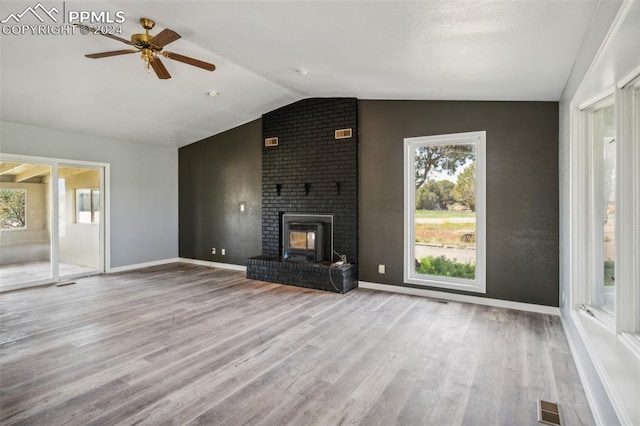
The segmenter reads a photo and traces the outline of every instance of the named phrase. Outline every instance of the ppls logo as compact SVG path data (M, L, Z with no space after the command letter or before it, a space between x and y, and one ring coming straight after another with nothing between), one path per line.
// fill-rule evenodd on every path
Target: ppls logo
M89 32L112 33L122 34L121 24L126 20L125 11L121 10L114 11L106 10L81 10L68 7L67 2L62 2L50 7L44 6L40 1L34 6L30 5L20 12L14 11L10 13L0 21L2 25L2 35L26 35L75 34L77 29L82 35Z

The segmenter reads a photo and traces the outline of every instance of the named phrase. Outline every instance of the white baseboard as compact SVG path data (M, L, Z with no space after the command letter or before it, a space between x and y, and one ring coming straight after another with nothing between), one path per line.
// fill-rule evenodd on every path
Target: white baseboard
M422 289L375 283L363 281L359 281L359 287L369 289L433 298L468 303L497 307L560 316L560 308L554 307L495 299L452 293Z
M114 273L127 271L166 264L178 262L181 260L178 258L169 258L171 259L166 259L136 264L127 265L118 267L112 267L107 269L106 273Z
M211 267L225 269L240 271L246 271L246 265L241 265L225 263L207 261L195 259L183 258L178 258L176 261L198 265L206 266Z
M129 271L149 267L178 262L186 263L211 267L241 271L246 271L246 266L233 264L214 262L178 257L180 258L173 258L155 261L110 268L106 273L113 273Z

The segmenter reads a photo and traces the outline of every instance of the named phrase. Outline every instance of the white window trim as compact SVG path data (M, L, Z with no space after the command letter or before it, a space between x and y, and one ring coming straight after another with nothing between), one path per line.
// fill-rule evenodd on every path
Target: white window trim
M572 220L570 225L572 290L571 305L575 311L583 311L603 327L625 340L630 348L640 356L640 284L640 266L635 258L640 251L640 124L634 117L639 116L640 108L634 97L634 90L640 90L640 75L622 88L608 90L593 100L573 107L571 115L572 138L571 169L571 214ZM592 148L589 136L589 112L613 92L615 117L616 151L616 229L616 261L616 298L615 317L589 305L591 301L591 287L594 277L594 253L593 228L594 224L591 188L592 177Z
M586 181L588 188L587 200L588 206L586 211L587 223L587 236L586 257L588 261L587 282L582 303L585 307L584 312L597 320L608 328L615 329L615 316L592 304L595 297L593 284L596 279L600 281L603 274L602 263L603 251L601 230L602 231L601 215L595 213L599 208L595 199L596 180L601 179L602 169L600 157L595 155L593 137L591 133L593 124L593 112L610 106L614 107L614 120L617 120L617 106L615 102L615 93L613 88L597 97L592 103L581 106L581 123L584 137L583 142L587 148L587 168L588 180ZM616 163L619 167L618 156L620 143L616 142ZM616 207L619 200L618 195L619 180L616 180ZM618 233L617 231L615 240L616 248L618 254ZM616 140L617 123L612 140ZM616 167L616 178L619 172ZM594 239L597 234L600 238ZM616 303L618 298L616 293Z
M616 105L618 109L616 117L616 125L619 130L618 135L620 141L616 160L620 168L616 183L617 188L616 197L616 218L621 230L617 237L616 253L616 333L624 332L636 334L640 333L640 268L637 257L640 251L640 102L636 102L634 95L636 91L640 91L640 75L632 81L625 87L616 90Z
M486 131L471 132L408 138L404 138L404 264L404 282L425 287L434 287L480 293L486 293ZM476 149L476 259L475 280L416 274L415 269L415 244L414 234L415 212L415 199L416 193L414 181L414 162L415 146L423 143L429 143L437 145L462 144L474 144Z

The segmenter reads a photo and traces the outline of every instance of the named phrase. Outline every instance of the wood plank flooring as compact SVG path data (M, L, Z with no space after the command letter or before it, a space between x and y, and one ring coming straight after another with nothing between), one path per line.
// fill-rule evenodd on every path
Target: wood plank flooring
M424 298L359 289L344 295L248 280L243 273L178 263L124 273L83 278L72 286L35 288L0 295L0 420L1 424L67 425L143 424L290 425L360 424L365 425L536 425L536 397L561 403L567 425L591 425L593 420L558 317L459 303L442 303Z
M0 265L0 291L12 290L23 283L27 283L49 279L52 275L51 270L51 263L48 261L39 261L19 264ZM60 262L59 265L59 276L63 279L67 276L78 276L84 274L89 275L97 272L97 268Z

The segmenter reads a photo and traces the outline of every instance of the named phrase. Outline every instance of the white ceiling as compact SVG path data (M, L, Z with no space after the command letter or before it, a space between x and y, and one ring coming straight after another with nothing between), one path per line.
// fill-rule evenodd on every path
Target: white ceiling
M77 10L125 10L124 39L142 30L137 19L145 16L157 21L153 34L170 27L184 37L164 49L216 64L217 70L212 73L167 59L163 60L173 78L159 81L153 73L147 75L137 54L91 60L82 55L128 48L125 44L96 35L0 35L0 119L10 121L146 143L183 146L257 118L264 113L306 97L346 96L368 99L529 100L558 101L598 0L432 0L428 1L146 1L66 1L65 7ZM38 2L34 0L0 2L0 20ZM62 1L42 1L47 6L58 5L62 10ZM221 93L213 99L206 95L210 89ZM309 70L307 77L296 73L297 68Z

